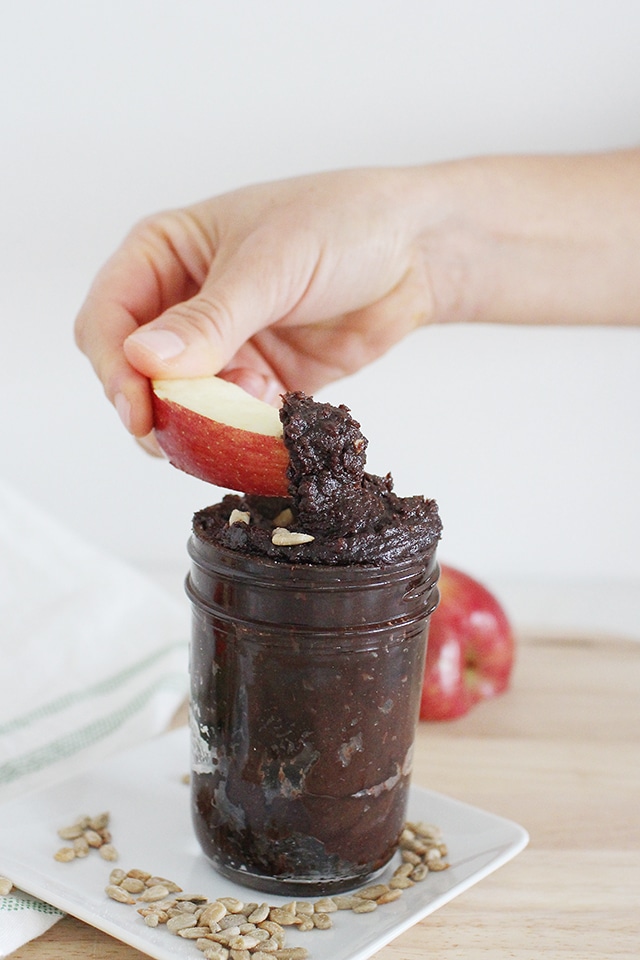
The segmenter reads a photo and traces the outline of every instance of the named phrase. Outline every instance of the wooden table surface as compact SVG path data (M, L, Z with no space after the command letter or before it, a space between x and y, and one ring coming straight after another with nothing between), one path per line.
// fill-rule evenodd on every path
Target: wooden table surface
M408 931L377 954L377 960L415 960L429 956L444 960L607 960L640 957L640 644L608 638L520 639L518 662L511 691L501 698L485 704L457 722L420 725L414 781L519 822L530 832L530 846L519 856ZM40 938L14 952L13 960L65 960L94 957L104 960L143 960L143 954L68 916Z

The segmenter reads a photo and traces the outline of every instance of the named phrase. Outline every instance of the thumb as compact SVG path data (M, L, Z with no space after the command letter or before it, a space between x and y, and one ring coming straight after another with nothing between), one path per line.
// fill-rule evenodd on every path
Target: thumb
M197 295L170 308L154 320L140 327L124 341L124 350L128 361L142 374L151 378L166 378L209 376L220 372L244 343L260 330L286 317L294 311L304 296L314 275L319 257L308 237L303 244L289 236L285 238L270 236L273 231L255 230L225 262L221 251Z

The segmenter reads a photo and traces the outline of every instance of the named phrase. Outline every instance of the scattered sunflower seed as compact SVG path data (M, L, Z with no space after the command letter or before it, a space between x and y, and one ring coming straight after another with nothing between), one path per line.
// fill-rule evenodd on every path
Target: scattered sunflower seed
M118 860L118 853L115 847L110 843L103 843L98 850L99 854L104 860L112 862Z
M314 901L294 901L276 906L257 902L246 903L235 897L221 897L211 901L203 894L187 894L173 881L139 870L111 870L106 894L117 902L140 905L138 911L147 926L154 927L164 924L170 933L193 942L207 960L306 960L309 954L305 947L285 947L285 927L294 925L300 932L331 929L333 925L331 914L340 910L349 910L356 914L369 913L400 898L403 890L426 878L431 870L440 872L449 866L445 859L447 849L437 828L423 824L407 824L401 835L399 849L402 861L387 883L371 884L351 894L327 896ZM83 818L81 836L88 846L92 828L89 818ZM72 859L76 855L72 847L61 849L56 856ZM314 539L303 534L296 535L303 542ZM104 842L98 847L101 851L110 845ZM101 823L94 817L93 826ZM0 893L4 890L0 877Z
M414 886L414 881L407 877L394 877L389 881L389 885L391 889L397 889L402 890L407 889Z
M340 910L351 910L356 905L361 902L360 898L353 895L336 895L331 899L333 899L337 909Z
M102 836L96 831L91 829L87 829L84 833L84 837L90 847L98 849L104 843Z
M73 847L61 847L54 855L54 859L59 862L69 862L75 859L76 855Z
M13 884L10 879L0 875L0 896L6 896L10 893L13 888Z
M372 900L376 900L385 893L388 892L389 888L386 884L378 884L369 886L357 891L356 896L361 899Z
M376 902L380 905L384 905L393 902L401 897L402 893L402 889L389 889L386 893L379 897Z
M270 918L277 923L284 927L285 926L296 925L299 923L299 919L293 910L282 908L272 908L270 912Z
M80 824L74 824L69 826L58 829L57 834L59 838L70 842L83 836L84 830Z
M125 875L120 881L119 885L129 893L133 894L142 893L145 889L145 883L141 880L137 878L131 877ZM117 871L112 871L111 877L115 872Z
M429 872L437 872L442 871L448 868L449 864L443 860L436 860L429 862L428 866Z
M269 915L270 908L268 903L262 903L249 913L248 920L253 923L257 924L267 919Z
M244 903L238 899L233 897L224 897L218 898L218 902L224 905L229 913L233 913L238 914L243 912L244 908Z
M82 835L73 840L73 847L76 857L81 858L88 856L89 852L89 845L85 837Z
M197 918L192 914L184 913L180 913L177 915L169 918L166 925L167 929L172 933L176 934L185 927L195 927L197 924Z
M169 890L162 884L159 884L149 887L148 886L138 899L143 902L149 902L164 900L169 894Z
M338 909L334 899L330 897L325 897L315 901L314 908L315 912L327 914L334 912Z
M367 899L360 899L356 905L352 907L352 912L357 914L366 913L372 912L377 909L377 903L375 900Z
M110 884L105 889L107 896L118 902L129 904L135 904L135 899L118 885Z

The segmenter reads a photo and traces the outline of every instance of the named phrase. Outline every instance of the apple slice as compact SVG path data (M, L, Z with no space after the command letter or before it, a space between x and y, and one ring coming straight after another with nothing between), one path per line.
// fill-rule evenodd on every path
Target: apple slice
M277 410L268 404L255 398L236 385L217 377L152 380L155 435L159 444L171 463L180 470L218 486L250 494L273 496L286 496L288 492L286 470L290 459L282 437L282 427Z

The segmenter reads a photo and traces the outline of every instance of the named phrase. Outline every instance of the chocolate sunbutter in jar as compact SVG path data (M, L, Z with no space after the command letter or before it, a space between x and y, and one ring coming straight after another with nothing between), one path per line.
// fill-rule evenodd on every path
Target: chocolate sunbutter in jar
M186 584L193 611L191 664L192 812L196 835L205 854L221 873L247 886L283 895L314 896L344 891L374 878L394 854L406 815L415 731L418 718L429 618L438 600L436 549L441 527L435 502L421 497L398 498L389 479L364 473L366 441L346 408L320 404L301 394L286 394L281 414L290 460L290 499L229 496L196 514L189 549L192 567ZM273 533L279 527L308 536L303 542L280 545Z

